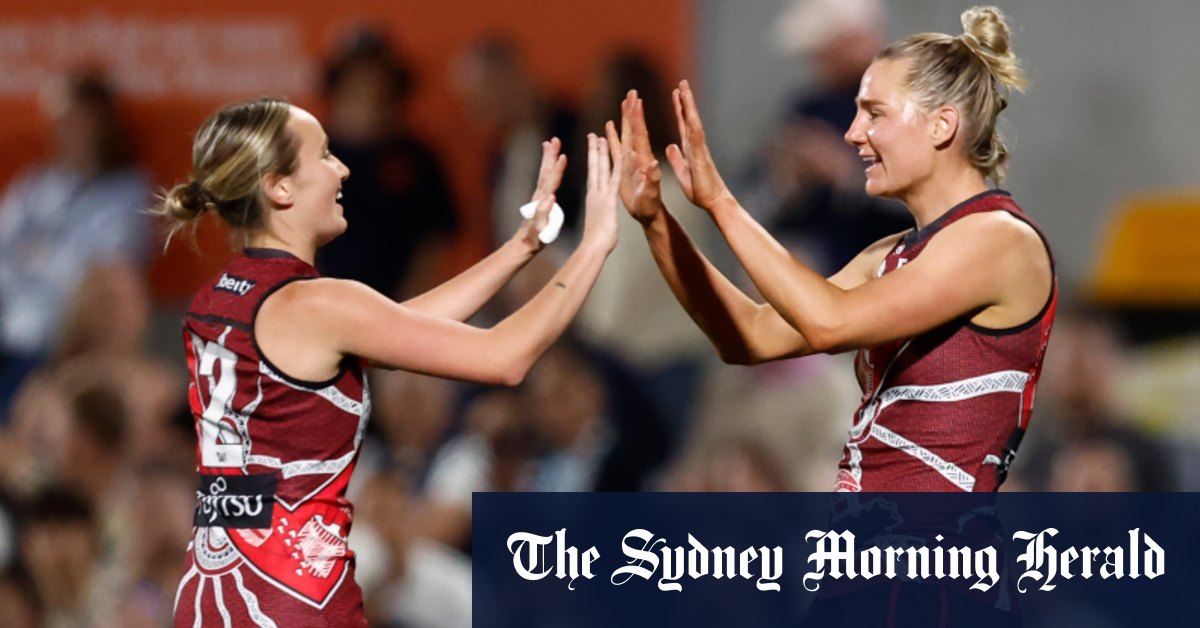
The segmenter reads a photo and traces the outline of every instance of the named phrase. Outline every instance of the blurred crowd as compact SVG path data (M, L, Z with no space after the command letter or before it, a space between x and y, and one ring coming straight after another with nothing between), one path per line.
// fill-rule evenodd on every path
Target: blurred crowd
M146 213L156 186L143 172L123 127L118 95L101 73L80 69L46 86L42 98L52 157L17 174L0 197L0 604L3 626L160 626L169 624L195 505L195 431L187 402L184 358L177 336L149 332L156 313L144 277L161 238ZM858 394L848 356L819 356L750 368L723 366L661 280L634 220L624 220L620 243L573 330L541 360L519 388L486 388L401 372L372 372L373 415L351 492L357 515L351 540L372 626L470 626L471 493L484 491L829 491ZM359 280L401 300L444 280L445 257L461 232L459 211L437 153L407 122L406 105L418 86L400 49L383 34L363 29L332 51L320 81L332 151L354 172L343 188L353 216L346 234L322 250L317 264L325 274ZM876 238L910 226L905 209L864 196L858 157L840 138L851 117L857 80L883 41L882 14L872 2L811 3L780 19L779 40L809 65L811 79L785 107L786 114L734 186L749 208L800 257L829 272ZM1139 368L1196 351L1186 335L1162 343L1127 343L1119 315L1069 294L1053 333L1032 426L1005 490L1092 491L1198 490L1197 434L1127 402ZM581 103L561 102L539 90L517 44L490 36L464 49L449 72L473 123L486 128L492 225L497 241L510 236L536 179L539 140L558 135L572 163L558 196L573 226L582 207L582 137L616 116L621 93L635 87L645 98L647 123L658 148L674 137L668 83L644 54L619 50L588 80L592 95ZM552 247L543 252L476 322L486 325L544 283L563 253ZM663 186L667 204L705 249L721 245L699 211L691 211L669 179Z

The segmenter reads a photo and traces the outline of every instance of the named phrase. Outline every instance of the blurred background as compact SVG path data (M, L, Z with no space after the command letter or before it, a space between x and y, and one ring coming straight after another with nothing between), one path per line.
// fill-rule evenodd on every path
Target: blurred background
M642 92L656 149L675 139L668 93L679 78L693 79L718 165L741 201L802 259L830 273L867 243L910 225L904 208L862 196L861 163L840 137L850 122L858 79L875 52L892 39L922 30L958 33L963 2L857 0L523 2L346 0L338 5L220 0L185 7L145 0L41 1L0 10L0 349L0 624L7 626L156 626L168 624L195 501L195 445L180 338L181 315L192 293L234 254L229 235L210 215L194 237L163 248L161 226L142 212L160 189L188 176L192 133L221 104L264 95L282 96L317 113L353 175L345 186L348 233L320 253L323 273L358 279L400 299L419 293L477 260L516 229L517 208L533 190L540 140L557 134L572 162L559 197L573 225L582 202L583 136L617 115L620 95L631 87ZM486 388L403 373L373 372L375 411L351 493L358 510L352 540L373 626L464 626L469 624L472 491L830 490L858 394L849 356L818 356L754 367L724 366L665 288L633 220L623 220L622 239L576 325L517 389ZM1014 98L1001 127L1013 152L1008 188L1053 242L1063 292L1031 430L1004 490L1200 490L1200 185L1200 128L1191 117L1200 53L1189 43L1200 5L1190 1L1055 3L1015 0L1002 3L1033 86ZM571 230L516 278L477 324L496 321L539 288L571 246ZM667 203L714 261L745 287L748 283L701 212L687 205L667 176Z

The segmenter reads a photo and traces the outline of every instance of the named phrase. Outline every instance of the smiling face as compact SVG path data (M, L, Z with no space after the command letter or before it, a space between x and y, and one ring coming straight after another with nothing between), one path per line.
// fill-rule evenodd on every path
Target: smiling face
M344 232L347 226L340 203L342 182L349 177L349 169L335 156L329 152L328 138L320 124L312 114L298 107L292 107L287 127L299 141L298 166L293 174L288 176L291 186L291 206L288 211L293 213L292 220L301 222L305 230L310 230L316 237L318 244L323 244Z
M866 192L873 196L903 199L930 177L933 171L939 138L935 136L936 120L921 107L915 96L905 85L910 63L901 59L881 59L874 62L863 75L856 101L857 114L845 137L846 141L856 147L866 166Z

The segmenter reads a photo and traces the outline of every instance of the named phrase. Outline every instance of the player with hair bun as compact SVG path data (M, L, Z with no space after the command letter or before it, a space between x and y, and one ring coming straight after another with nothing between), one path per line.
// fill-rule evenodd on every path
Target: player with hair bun
M211 210L242 235L245 250L195 296L185 318L183 334L190 376L189 399L196 426L199 488L193 540L176 598L175 625L292 626L366 626L361 592L354 581L354 559L346 543L353 511L345 496L371 406L363 367L371 365L493 384L515 385L566 328L578 311L617 240L616 197L619 154L612 169L607 141L589 134L587 213L580 245L547 284L520 309L488 330L464 324L544 245L546 227L566 162L557 139L543 143L540 177L533 198L537 208L507 243L480 263L425 294L399 304L359 282L320 277L312 264L317 248L345 231L340 185L351 173L328 149L328 140L319 122L306 111L279 100L263 99L224 107L202 124L193 143L193 179L168 191L156 211L174 220L172 233Z
M836 481L838 491L995 491L1001 484L1028 423L1057 299L1053 260L1045 237L1007 192L988 186L1003 179L1009 151L995 127L1012 91L1026 85L1003 15L995 7L975 7L962 13L963 34L924 33L898 40L878 54L863 76L856 99L857 115L844 137L864 159L867 194L901 200L913 216L915 228L885 238L868 247L832 277L824 278L790 255L734 198L713 164L691 87L685 80L673 94L682 144L668 146L667 155L689 200L709 213L766 303L754 302L704 258L660 201L658 165L653 156L636 92L630 92L623 105L621 145L625 160L620 192L628 210L641 223L658 266L677 298L728 363L750 364L811 354L857 350L856 371L864 396L855 414Z

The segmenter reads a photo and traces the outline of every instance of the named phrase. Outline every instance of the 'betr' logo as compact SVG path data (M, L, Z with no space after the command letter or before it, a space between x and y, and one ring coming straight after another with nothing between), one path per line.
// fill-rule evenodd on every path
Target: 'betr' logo
M257 285L254 282L224 273L223 272L213 289L226 291L243 296Z

